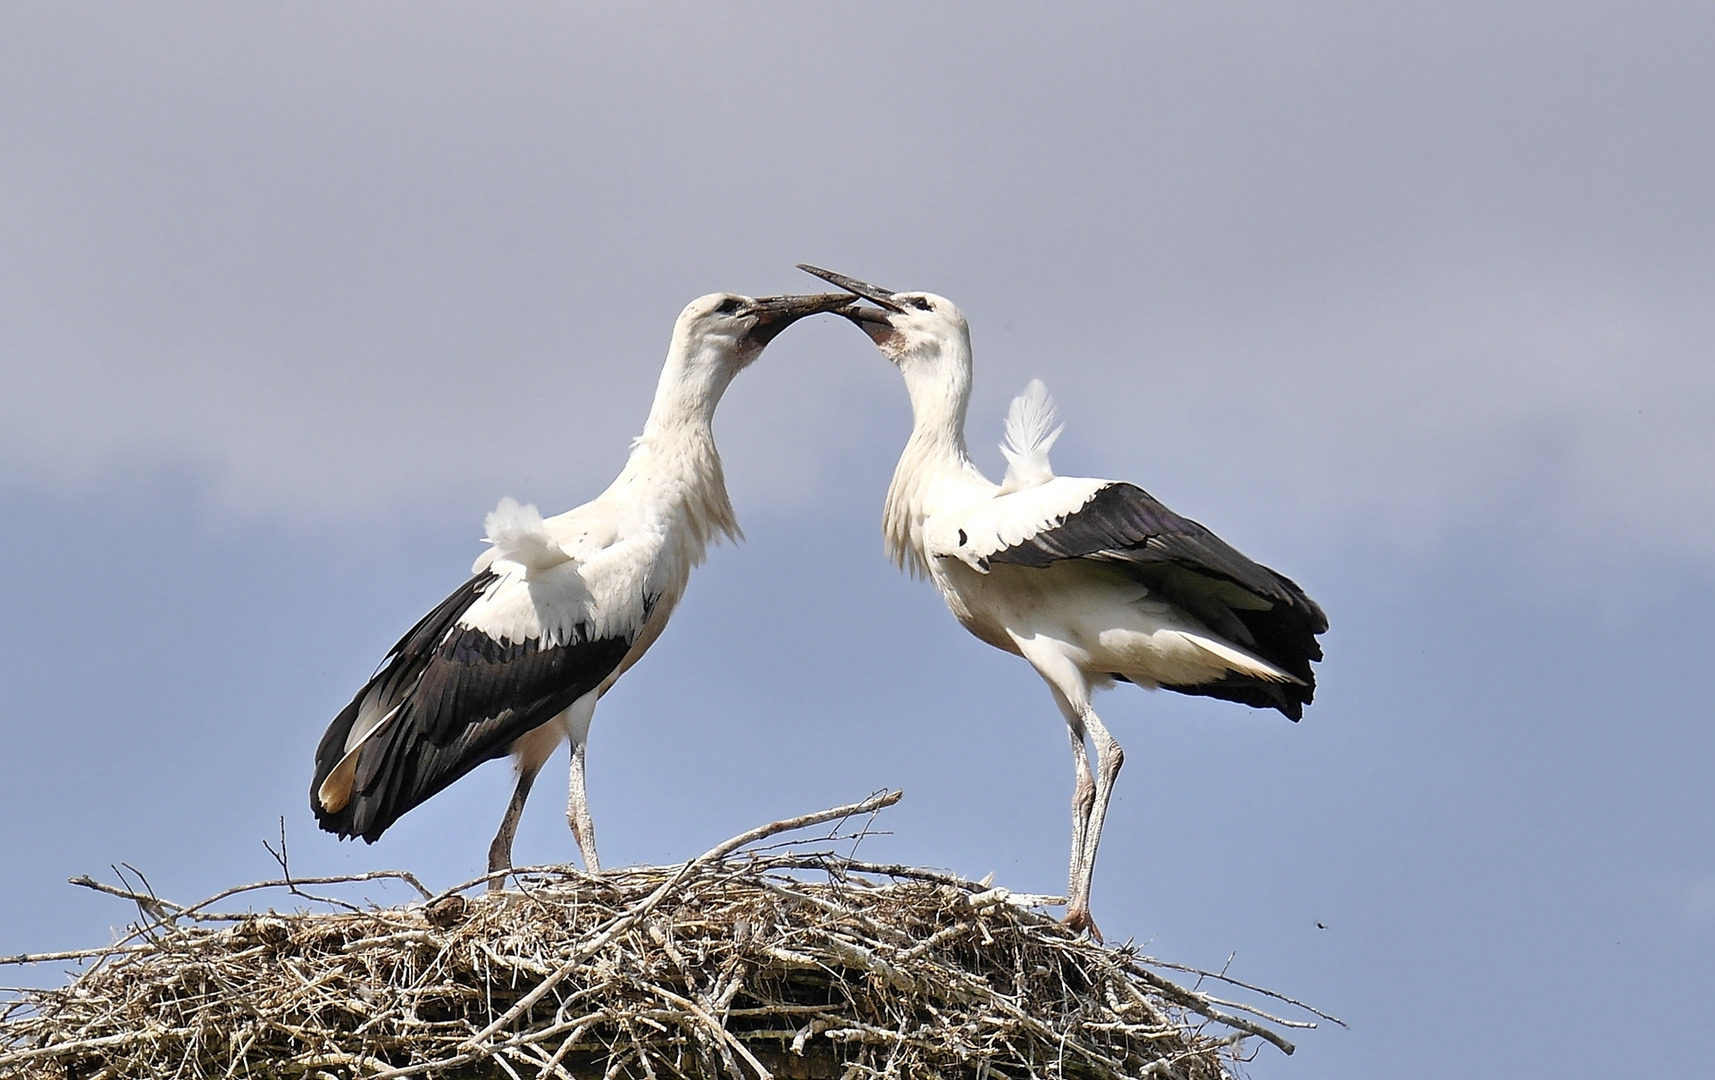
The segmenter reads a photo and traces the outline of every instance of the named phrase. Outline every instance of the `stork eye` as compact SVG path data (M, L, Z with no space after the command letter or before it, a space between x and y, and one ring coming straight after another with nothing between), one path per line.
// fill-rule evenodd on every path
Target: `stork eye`
M932 305L923 297L911 298L910 304L915 308L922 311L933 311Z
M731 297L727 297L716 309L717 313L729 315L737 312L740 306L740 302L737 298Z

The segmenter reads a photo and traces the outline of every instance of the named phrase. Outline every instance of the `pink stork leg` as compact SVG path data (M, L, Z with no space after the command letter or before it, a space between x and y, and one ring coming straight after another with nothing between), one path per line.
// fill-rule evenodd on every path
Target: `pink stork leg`
M592 691L572 704L565 715L570 744L570 763L567 820L583 859L586 871L592 874L601 872L593 822L588 806L585 782L585 767L589 730L599 693Z
M1102 936L1087 912L1096 857L1115 780L1123 764L1124 752L1086 701L1080 709L1084 725L1089 731L1096 755L1094 793L1082 840L1083 848L1080 864L1083 879L1072 888L1074 897L1081 899L1083 918L1091 937L1100 942ZM1072 909L1069 903L1068 924L1071 920Z
M488 858L488 869L491 875L488 881L488 889L493 892L503 888L505 879L503 872L511 868L511 851L521 814L535 779L542 765L541 760L531 763L521 759L518 765L518 777L515 789L498 831L490 846Z
M1046 681L1066 721L1073 750L1076 783L1072 804L1073 830L1069 872L1069 893L1065 924L1075 931L1086 931L1099 942L1101 935L1090 913L1090 885L1095 854L1108 797L1123 755L1089 705L1090 685L1083 672L1067 653L1064 644L1043 634L1026 638L1016 633L1012 636L1020 651ZM1095 742L1096 767L1092 775L1086 739Z
M1084 863L1090 819L1096 799L1097 787L1092 775L1086 743L1087 731L1080 712L1069 703L1065 695L1051 684L1052 695L1066 719L1073 753L1075 784L1072 800L1072 840L1069 867L1066 925L1076 931L1088 930L1100 941L1099 935L1089 911L1088 876L1085 872Z

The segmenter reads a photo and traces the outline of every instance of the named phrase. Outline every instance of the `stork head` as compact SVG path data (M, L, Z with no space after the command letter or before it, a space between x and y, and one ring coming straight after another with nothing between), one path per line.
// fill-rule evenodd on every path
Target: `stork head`
M875 307L854 305L839 312L870 336L884 355L909 376L915 371L934 375L944 365L962 362L968 368L970 352L968 323L960 310L947 298L928 292L895 292L827 270L799 263L799 268L843 288L855 296L870 301Z
M667 359L658 384L649 424L670 428L684 422L705 426L712 421L715 408L734 376L758 358L764 347L786 327L806 315L848 307L854 302L849 294L755 297L715 292L692 301L682 311L675 324Z
M683 343L686 355L703 357L728 368L734 374L754 361L769 342L792 323L807 315L840 309L854 304L851 296L839 293L753 297L727 293L712 293L695 299L682 310L675 327L674 339Z

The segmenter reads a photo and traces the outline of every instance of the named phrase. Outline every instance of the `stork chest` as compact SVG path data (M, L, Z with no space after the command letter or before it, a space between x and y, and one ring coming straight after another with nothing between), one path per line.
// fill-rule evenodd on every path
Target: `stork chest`
M1020 654L1008 629L1004 603L998 603L987 575L980 573L956 557L940 556L930 560L930 576L956 620L968 631L982 641L1009 653Z

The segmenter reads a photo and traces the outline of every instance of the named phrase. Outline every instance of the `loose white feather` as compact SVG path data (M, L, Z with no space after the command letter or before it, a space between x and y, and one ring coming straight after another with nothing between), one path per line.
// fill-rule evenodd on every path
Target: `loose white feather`
M532 504L521 504L506 496L485 518L486 540L493 547L477 560L472 572L480 572L497 560L509 561L524 566L527 576L541 572L570 561L571 557L549 533L537 508Z
M1005 494L1045 483L1055 476L1049 461L1049 452L1063 429L1063 425L1055 426L1056 412L1054 403L1041 379L1032 379L1021 394L1011 402L1005 422L1005 440L1000 448L1008 463L1000 494Z

